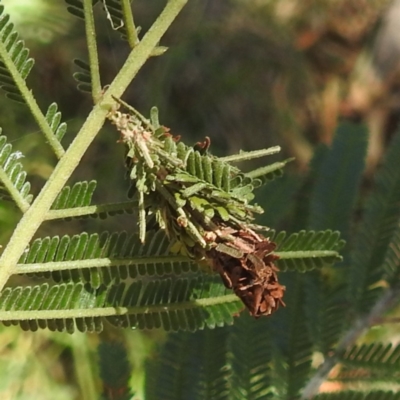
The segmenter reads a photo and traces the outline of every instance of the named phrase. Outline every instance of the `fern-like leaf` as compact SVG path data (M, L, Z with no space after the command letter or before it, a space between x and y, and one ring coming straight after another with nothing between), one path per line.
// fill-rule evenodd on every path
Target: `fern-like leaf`
M230 332L229 339L229 353L228 357L232 372L230 378L230 395L229 399L236 400L244 399L253 400L264 400L269 399L272 391L271 384L272 358L274 342L271 336L271 321L268 319L256 320L252 319L247 315L242 315L236 321Z
M35 330L46 327L52 330L72 332L76 329L83 332L102 331L104 318L113 325L120 328L155 329L162 328L167 331L187 330L192 331L220 326L233 323L233 316L243 308L241 302L218 283L211 278L188 278L174 280L168 279L145 282L138 281L128 285L124 284L101 286L97 289L81 283L70 283L51 286L47 284L30 287L7 288L0 294L0 319L5 325L18 324L25 330Z
M398 164L398 155L400 151L400 129L392 140L381 169L377 174L375 182L375 189L368 200L364 218L359 230L350 270L349 301L356 309L366 311L373 305L382 291L373 286L381 280L385 272L382 267L389 245L398 226L400 217L400 176L400 170Z
M20 40L17 32L15 31L14 26L10 21L9 15L4 13L4 6L0 4L0 52L2 55L2 60L0 60L0 87L5 92L7 97L13 100L21 103L25 102L17 85L15 79L21 79L26 80L34 64L34 60L29 57L29 50L24 46L24 42Z
M348 322L344 316L347 305L345 299L345 288L342 286L337 287L332 285L321 272L320 270L315 270L307 274L304 278L305 296L304 300L305 304L305 311L308 321L308 328L315 344L317 350L326 356L333 349Z
M111 400L115 399L122 400L131 400L133 395L129 387L129 380L131 376L132 368L129 362L129 356L127 350L123 344L119 342L114 341L110 342L102 342L98 348L100 375L103 385L103 392L101 400Z
M340 233L328 230L319 232L309 231L301 231L287 236L286 232L281 232L277 234L271 233L270 239L274 241L277 245L276 253L280 258L277 263L281 271L287 271L287 270L303 272L324 266L332 264L337 261L342 260L338 252L344 244L344 241L340 239Z
M89 182L85 181L75 183L73 187L68 186L64 187L57 197L52 206L52 209L57 210L69 208L89 206L91 203L92 197L97 185L97 181L93 180Z
M65 134L67 130L67 125L65 122L61 122L61 116L62 116L60 111L58 111L58 107L56 103L52 103L49 107L46 114L46 120L52 131L60 143Z
M271 383L277 393L277 398L288 399L294 399L298 398L305 382L309 376L311 369L311 364L314 344L307 328L303 300L305 292L304 283L304 275L296 273L288 273L283 275L283 282L286 286L287 290L285 300L287 307L276 314L276 316L271 327L272 333L275 343L272 349L273 357Z
M16 202L18 206L22 211L26 211L33 197L30 193L30 183L26 181L27 173L23 170L23 166L18 160L24 156L19 151L15 152L12 151L12 145L7 142L7 137L0 135L0 179L3 185L0 189L0 197L5 200L12 200Z
M399 253L400 255L400 226L398 226L395 231L386 253L382 268L385 272L385 278L392 286L399 282L400 276Z
M387 379L398 380L400 376L399 368L400 366L400 345L393 347L393 344L373 343L369 345L365 344L359 346L356 345L347 350L345 354L341 357L341 361L346 367L355 368L363 368L377 372L381 375L386 375Z
M365 127L361 125L347 122L340 125L336 133L332 147L325 156L317 173L318 175L312 194L308 228L315 230L330 229L340 231L344 239L348 238L350 231L351 218L363 170L367 144L367 133Z
M168 275L194 274L198 271L198 265L181 256L174 256L169 254L170 243L163 230L159 230L155 233L149 233L145 244L141 243L137 235L129 235L125 232L109 234L105 232L100 235L84 233L70 237L66 235L62 237L57 236L34 240L30 246L24 253L20 260L17 271L19 273L34 273L38 276L52 277L56 282L73 280L77 281L90 282L93 287L98 287L103 283L118 282L129 278L133 279L141 277L152 277Z
M361 178L366 150L366 132L365 127L349 122L340 124L336 133L332 147L320 151L313 163L313 168L311 174L311 182L315 181L311 193L308 217L308 227L314 229L336 229L348 238L350 233L351 217ZM327 280L322 271L314 271L304 276L306 311L309 321L309 328L319 351L326 355L333 348L344 328L346 320L343 316L345 305L345 294L343 286L339 288L332 285L332 280Z
M193 334L183 333L170 334L167 341L160 352L155 355L147 367L146 382L146 399L151 400L161 399L170 400L182 400L186 399L199 400L206 399L229 400L230 371L226 364L228 330L224 329L217 329L197 332Z

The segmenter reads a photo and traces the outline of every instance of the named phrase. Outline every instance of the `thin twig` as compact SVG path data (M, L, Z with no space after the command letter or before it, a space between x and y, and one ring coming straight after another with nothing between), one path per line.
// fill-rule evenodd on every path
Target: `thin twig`
M94 19L93 10L93 4L92 0L84 0L85 26L90 68L92 97L95 105L100 99L102 90L101 79L100 81L99 63L97 47L96 35Z
M131 5L130 0L122 0L121 3L126 32L128 41L129 44L132 49L139 43L139 39L137 34L137 30L135 26L134 21L133 13Z

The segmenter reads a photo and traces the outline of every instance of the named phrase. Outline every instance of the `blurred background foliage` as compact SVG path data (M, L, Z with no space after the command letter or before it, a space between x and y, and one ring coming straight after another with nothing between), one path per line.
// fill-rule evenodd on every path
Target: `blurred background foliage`
M212 151L218 156L280 144L283 148L282 158L295 157L284 177L263 189L257 200L267 211L259 221L275 228L292 230L306 228L305 221L292 221L291 217L300 186L300 196L307 196L305 174L314 151L329 145L341 119L358 121L367 125L370 138L364 186L368 192L370 177L378 165L385 147L399 122L400 1L377 0L191 0L160 44L171 47L163 56L150 59L123 98L145 114L154 105L159 107L161 123L170 127L173 133L182 135L185 143L194 143L209 135L212 141ZM71 336L46 332L25 333L16 328L0 327L0 393L2 399L86 399L96 391L96 348L99 338L77 334ZM71 61L76 58L87 60L83 24L68 13L63 0L1 0L37 62L28 80L42 109L55 100L69 125L65 143L71 141L91 107L91 98L78 91L72 75L76 70ZM0 125L15 147L25 154L24 162L34 186L33 193L38 192L52 171L55 160L23 106L11 103L0 96ZM124 200L128 183L119 177L124 177L123 149L113 131L106 127L89 150L73 180L97 179L101 203ZM112 29L97 3L96 11L101 69L104 85L111 81L128 53L126 45ZM128 346L133 368L132 387L139 399L143 382L143 362L156 340L162 339L162 333L147 335L129 331L118 333ZM133 6L136 23L146 32L166 0L134 0ZM78 224L85 229L117 230L136 222L124 216L113 221L91 220L65 222L61 230L73 234ZM0 203L1 243L6 242L21 215ZM54 234L54 227L49 223L42 228L41 234ZM283 197L287 203L285 210L274 206L282 202Z

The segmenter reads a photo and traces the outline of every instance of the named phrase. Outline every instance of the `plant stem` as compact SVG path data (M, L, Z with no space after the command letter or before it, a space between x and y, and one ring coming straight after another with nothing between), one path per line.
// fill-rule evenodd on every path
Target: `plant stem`
M100 78L99 65L95 27L93 11L93 4L92 0L84 0L85 27L87 44L89 58L91 81L91 89L93 101L94 104L97 104L101 97L102 87Z
M114 102L112 95L120 97L126 88L149 57L152 51L188 0L170 0L153 25L146 34L143 39L131 52L121 70L112 83L102 99L93 109L76 137L55 168L51 176L31 206L24 215L17 226L11 238L0 259L0 291L2 290L9 277L14 271L21 255L45 218L56 197L63 187L79 163L83 155L101 128L109 110Z
M333 355L325 359L325 360L320 366L315 374L308 383L304 389L301 399L303 400L310 399L317 395L322 384L327 378L330 372L340 360L341 355L345 352L348 347L354 344L359 337L367 331L370 327L374 325L377 319L381 318L383 314L389 310L400 297L400 287L388 289L376 303L368 315L356 321L351 329L346 334L339 343L336 348Z
M122 8L123 12L123 15L126 31L129 45L132 50L139 42L136 27L135 27L133 14L130 0L122 0L121 3Z

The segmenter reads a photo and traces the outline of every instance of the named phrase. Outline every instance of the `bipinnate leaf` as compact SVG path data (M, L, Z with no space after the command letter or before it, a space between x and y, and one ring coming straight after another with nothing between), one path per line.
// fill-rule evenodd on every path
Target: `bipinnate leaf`
M154 354L147 364L145 390L147 400L156 400L161 398L165 400L191 399L196 400L205 399L226 400L235 399L235 397L230 397L229 388L231 384L231 372L227 360L227 340L229 333L226 329L203 330L194 333L180 332L170 334L161 349Z
M349 272L348 301L356 309L366 312L376 301L382 290L376 284L384 278L385 272L383 264L391 242L398 228L400 217L400 171L398 157L400 150L400 130L398 130L389 147L383 163L375 178L374 189L367 201L363 219L357 236Z
M266 399L271 393L271 374L273 366L273 349L274 343L271 337L271 325L269 319L260 319L255 321L245 314L240 316L229 331L228 342L229 345L228 349L229 353L224 356L228 358L231 371L229 382L230 390L230 397L227 399L237 400L245 398L250 400L261 399ZM251 340L246 340L246 338L251 338Z
M37 276L51 277L55 282L68 282L72 280L76 282L90 282L91 286L97 288L102 284L117 283L122 280L142 278L159 277L171 274L175 275L194 274L198 273L198 265L184 257L169 254L170 243L162 230L152 233L148 233L145 244L141 243L138 236L121 232L94 234L82 233L71 237L67 235L41 238L35 239L25 251L18 264L17 273L33 273Z
M345 327L348 326L348 321L343 317L347 306L345 298L345 289L344 285L333 285L332 282L326 279L326 271L320 270L315 270L306 274L304 278L305 295L303 299L305 307L305 312L308 319L308 328L316 349L326 356L335 347Z
M96 289L87 284L77 283L70 283L50 286L45 284L29 287L6 288L0 295L0 321L7 325L19 325L26 330L33 330L47 328L53 331L66 331L72 333L77 329L82 332L102 331L104 319L118 328L155 329L162 328L167 331L187 330L192 331L220 326L233 323L233 315L237 314L243 307L240 301L212 278L195 278L172 279L168 278L149 281L136 281L130 284L103 285Z
M132 374L132 367L130 364L128 351L122 342L116 341L107 341L100 343L98 350L100 376L103 386L103 395L102 400L116 399L117 400L128 400L132 399L133 394L130 389L129 381Z
M320 268L325 265L329 265L341 260L341 256L339 255L339 251L345 243L340 238L340 233L327 230L318 232L310 231L302 231L288 235L284 231L277 234L273 233L269 238L277 244L277 248L275 254L279 256L277 264L281 271L294 271L302 272L309 271L316 268Z
M305 276L304 274L289 272L284 275L282 280L286 287L286 295L285 297L286 307L279 312L270 327L273 343L271 349L273 356L273 361L271 364L271 384L278 398L294 399L299 397L304 384L311 371L314 344L308 328L304 304L303 301L305 294L304 280Z
M353 212L364 168L367 145L367 130L364 125L348 122L343 122L339 126L336 132L332 146L326 153L317 172L317 178L311 195L311 199L309 221L308 228L315 230L319 230L328 229L340 231L342 236L345 240L350 236L351 216Z
M386 375L386 379L398 380L400 377L399 369L400 365L400 345L393 346L392 343L385 344L383 343L375 342L370 344L355 345L348 349L341 357L341 362L348 368L354 369L363 368L367 369L375 373L379 373L381 376Z

